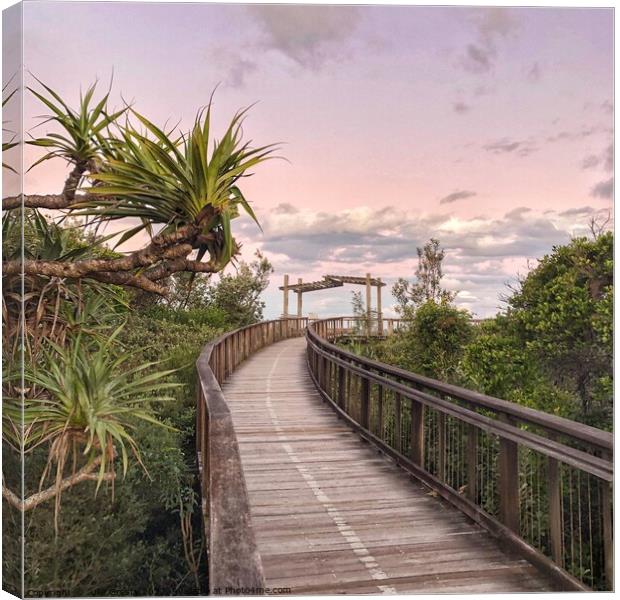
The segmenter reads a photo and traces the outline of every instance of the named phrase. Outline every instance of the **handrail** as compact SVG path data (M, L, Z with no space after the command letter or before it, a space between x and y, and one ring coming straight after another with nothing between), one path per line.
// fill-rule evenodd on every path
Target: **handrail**
M379 370L413 385L453 397L465 402L473 408L482 408L514 418L521 422L539 426L551 433L570 436L585 443L613 453L613 434L575 421L533 409L508 401L463 388L390 365L347 352L347 359L371 369ZM346 328L335 328L331 323L358 319L358 317L335 317L313 322L314 331L321 327L322 347L331 351L342 351L340 347L325 341L341 335Z
M613 589L611 498L613 435L601 430L419 375L354 354L331 342L347 335L347 316L312 322L307 328L308 364L314 383L340 416L347 421L366 439L377 446L440 495L547 573L564 589L586 590L592 587Z
M205 346L196 363L199 382L197 398L196 443L202 498L203 529L208 551L209 585L211 594L228 594L243 595L264 593L265 585L262 564L252 528L248 496L238 445L231 414L220 386L243 360L258 350L277 341L303 335L308 320L304 318L286 318L250 325L222 335Z

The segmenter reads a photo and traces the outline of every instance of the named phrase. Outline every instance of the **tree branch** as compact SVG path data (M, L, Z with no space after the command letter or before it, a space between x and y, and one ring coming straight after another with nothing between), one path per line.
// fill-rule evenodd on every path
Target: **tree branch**
M22 207L27 208L40 208L58 210L69 208L74 204L95 197L86 195L75 195L85 171L93 171L92 166L87 162L82 162L75 165L66 180L61 194L35 195L21 195L4 198L2 202L2 210L9 210Z
M94 472L100 464L101 459L99 458L85 466L73 475L62 480L59 485L54 485L44 490L31 495L23 500L3 484L2 489L3 498L10 504L19 510L24 512L30 510L42 503L53 498L63 491L79 483L86 481L97 481L99 478L99 474ZM115 473L105 473L102 480L109 481L115 478Z
M167 292L167 288L154 282L164 279L177 272L184 271L199 273L212 273L219 270L214 262L200 262L186 258L196 246L198 239L202 244L211 237L201 233L196 226L188 225L172 233L155 236L147 247L118 259L87 259L74 262L65 261L19 260L3 262L2 271L4 276L23 274L73 279L88 278L107 283L132 287L164 296Z
M105 283L135 288L162 296L166 295L168 291L166 287L158 284L143 275L135 275L128 273L96 273L87 276L88 278Z
M145 277L152 281L157 281L168 277L177 272L210 273L218 272L219 268L212 262L201 262L184 258L180 258L175 260L167 261L158 265L144 273Z
M162 260L185 258L193 249L192 239L198 235L198 229L190 224L170 234L157 235L148 246L121 258L113 259L101 259L97 258L81 260L73 262L64 261L16 260L3 262L2 271L5 276L23 273L31 275L42 275L56 277L79 278L89 276L96 273L106 273L125 272L151 266Z

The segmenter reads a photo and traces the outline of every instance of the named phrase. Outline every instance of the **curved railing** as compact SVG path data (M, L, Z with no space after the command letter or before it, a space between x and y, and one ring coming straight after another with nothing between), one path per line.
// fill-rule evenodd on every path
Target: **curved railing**
M313 322L307 328L308 366L315 384L337 413L362 435L442 497L489 531L501 541L553 578L560 587L568 590L613 589L612 499L613 465L613 435L605 431L425 377L351 353L333 343L347 330L348 317L340 317Z
M198 387L196 433L198 463L201 485L204 534L207 545L209 573L209 588L211 593L242 595L264 593L265 586L262 565L253 533L247 492L236 436L230 412L222 392L221 385L243 360L258 350L280 340L303 335L308 319L288 318L255 324L225 334L205 346L196 363L199 381Z
M394 318L379 316L376 313L371 316L360 316L338 317L338 331L332 332L339 337L350 338L365 337L378 337L389 336L399 329L402 321L400 318Z

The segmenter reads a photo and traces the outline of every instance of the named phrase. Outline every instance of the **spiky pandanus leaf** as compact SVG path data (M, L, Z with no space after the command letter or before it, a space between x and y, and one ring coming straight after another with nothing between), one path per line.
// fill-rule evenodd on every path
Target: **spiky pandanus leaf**
M161 426L168 427L156 419L151 409L151 403L173 399L164 392L180 384L164 381L174 370L152 370L159 363L148 363L132 366L134 355L120 351L115 341L119 329L104 340L98 340L81 332L70 337L64 347L50 342L46 344L41 363L27 367L24 374L25 381L38 392L24 401L23 412L26 437L23 441L27 451L43 443L50 443L51 447L63 448L62 452L70 453L73 446L57 442L62 438L78 441L83 457L82 461L91 462L96 458L100 459L98 487L106 472L114 471L114 456L121 456L123 474L127 471L130 453L141 463L139 449L132 432L140 420ZM50 463L55 462L61 471L68 458L57 453L50 454Z
M18 88L13 89L10 93L6 93L10 83L9 81L2 87L2 93L3 97L2 102L3 111L5 107L14 96L18 90ZM17 137L15 133L8 142L2 142L2 151L3 153L19 145L19 141L15 141ZM2 163L2 167L14 173L17 173L16 169L3 161ZM4 128L5 121L3 121L3 126L2 130L4 135L5 132L12 133L11 131Z
M42 162L58 157L63 158L72 164L85 164L98 158L101 153L101 140L103 132L128 110L128 106L109 114L107 106L110 94L109 90L93 107L92 103L97 83L92 84L85 93L80 95L79 110L74 110L64 101L60 95L51 88L35 78L40 85L44 88L46 95L28 87L27 89L50 110L51 114L46 116L44 123L53 122L59 126L61 133L53 132L26 142L31 145L49 149L45 154L29 167L30 170Z
M106 220L112 219L133 218L142 222L124 235L124 241L151 225L158 225L164 233L188 225L198 226L204 234L218 233L224 242L219 248L219 255L209 257L223 266L230 260L235 248L230 221L238 216L240 208L257 221L256 216L238 186L239 179L249 175L251 168L272 157L276 145L271 145L254 148L242 141L242 122L247 111L240 111L234 116L222 138L214 142L211 152L211 103L206 109L198 114L192 129L187 135L179 136L165 132L136 111L131 112L142 127L142 131L129 122L122 129L122 143L109 144L105 163L100 171L92 175L95 185L87 189L91 198L76 205L77 214L99 217ZM202 256L207 248L199 248Z

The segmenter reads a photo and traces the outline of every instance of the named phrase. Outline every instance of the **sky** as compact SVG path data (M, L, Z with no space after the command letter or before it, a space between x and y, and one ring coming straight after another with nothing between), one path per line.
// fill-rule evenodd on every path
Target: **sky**
M262 225L262 232L248 219L237 219L234 229L246 261L259 249L275 265L272 283L265 294L267 318L277 317L282 309L282 274L310 282L326 274L373 275L391 284L399 277L413 279L417 261L416 248L435 236L446 250L444 287L458 292L455 303L482 318L503 309L501 298L515 281L555 246L587 232L590 218L603 218L613 207L613 10L607 9L421 7L407 6L313 6L27 2L24 6L24 67L75 104L82 89L97 78L103 91L113 74L112 104L130 101L153 121L188 128L217 85L214 106L216 127L221 130L238 108L253 104L243 130L256 145L281 142L280 159L259 166L242 186ZM350 314L353 285L304 295L305 312L327 315ZM49 161L27 174L26 193L59 192L68 169L62 161ZM25 128L31 130L45 111L31 95L24 103ZM386 314L392 314L394 301L387 292L383 301ZM30 150L25 162L37 158Z

